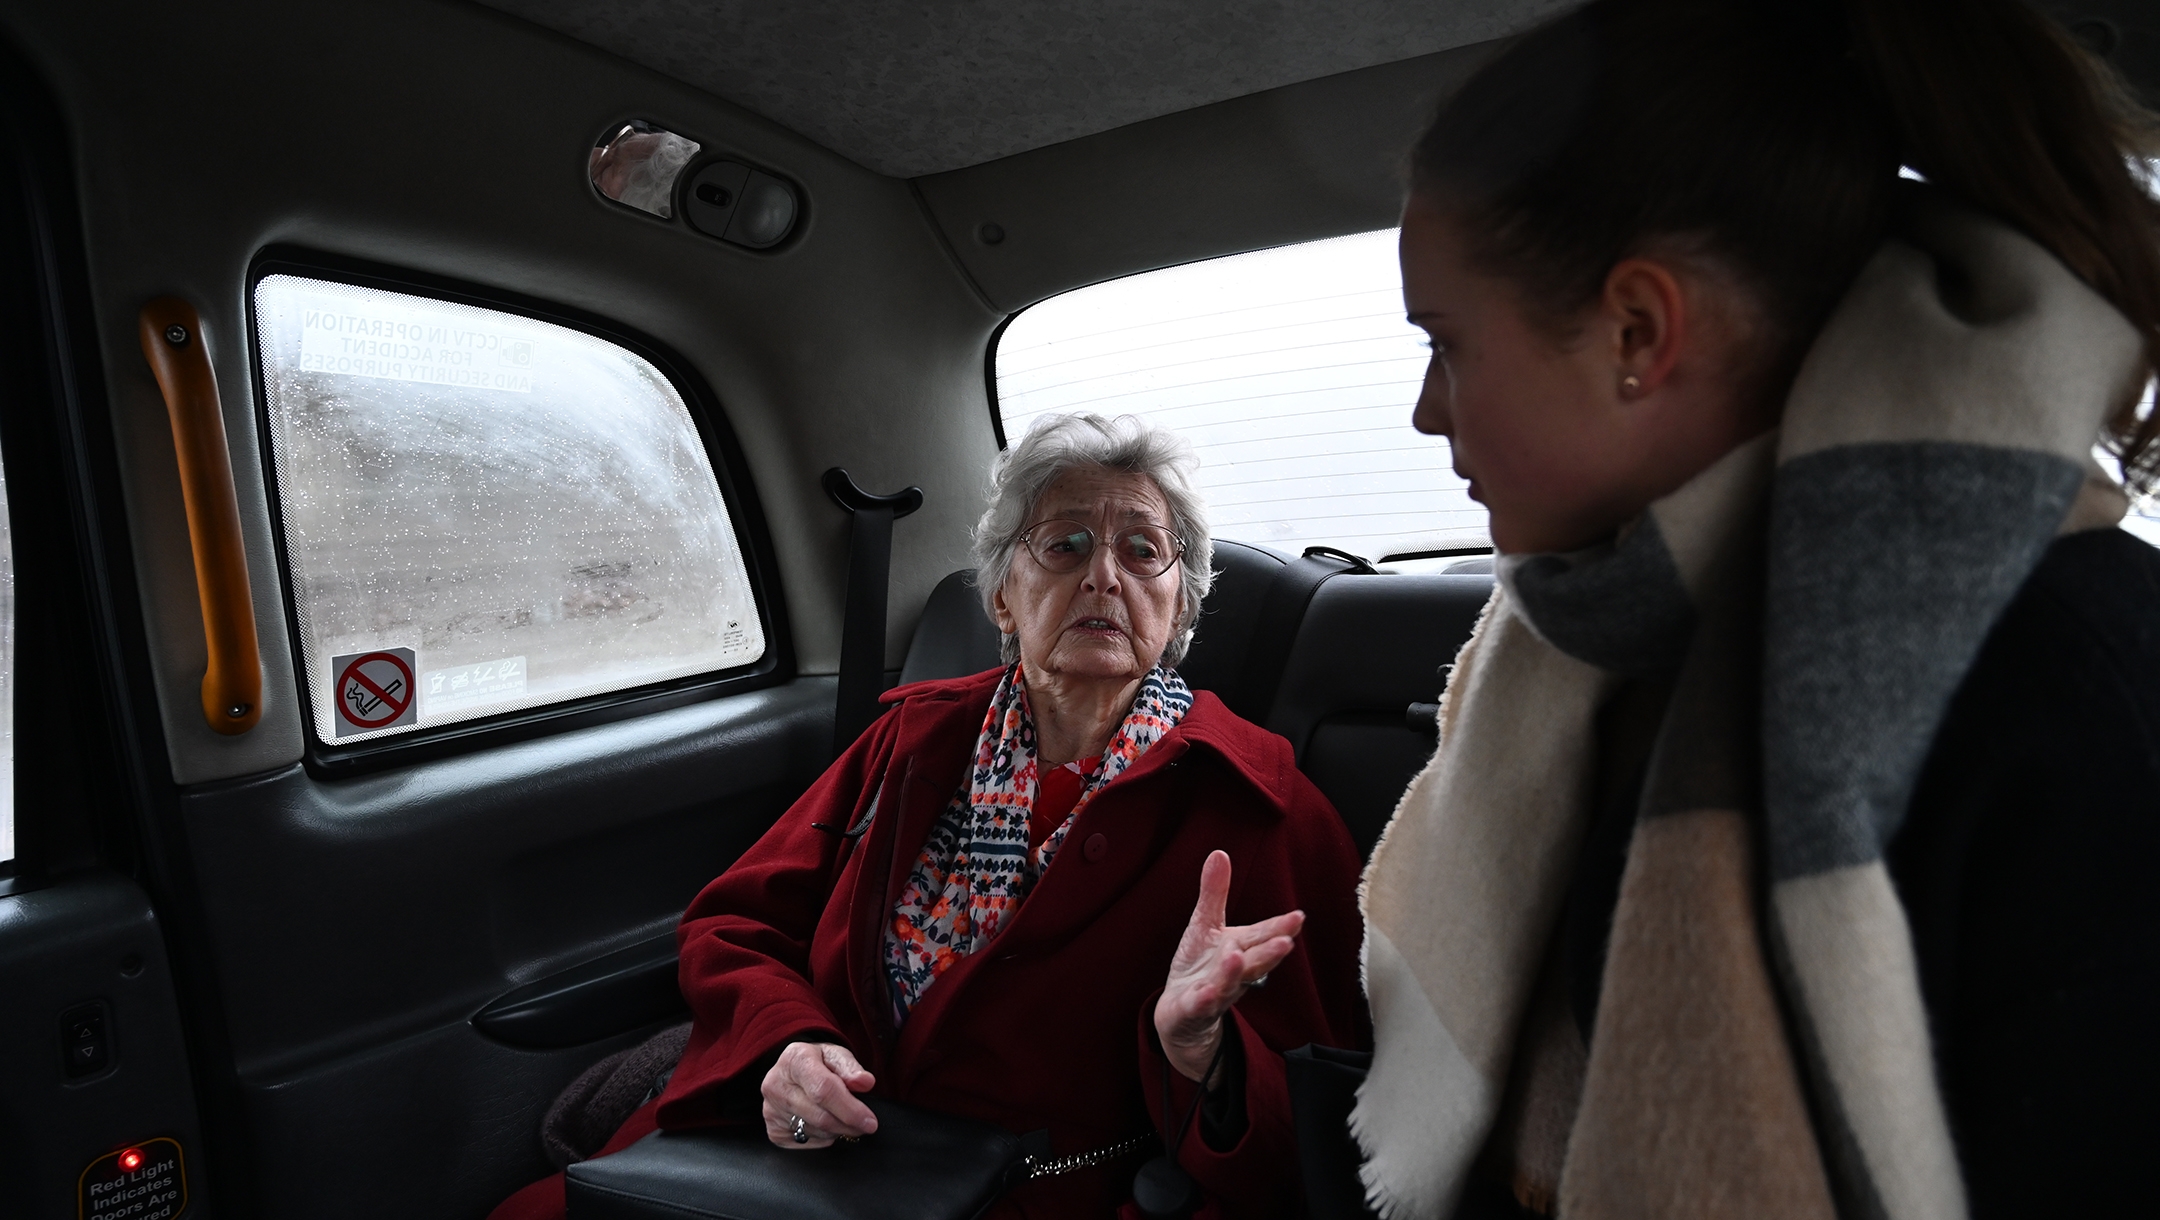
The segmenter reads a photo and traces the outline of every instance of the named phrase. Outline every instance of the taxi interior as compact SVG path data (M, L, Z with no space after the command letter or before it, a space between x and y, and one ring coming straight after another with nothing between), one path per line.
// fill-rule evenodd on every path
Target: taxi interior
M567 0L0 4L0 459L5 459L13 837L0 868L0 1212L10 1216L473 1217L548 1169L536 1134L543 1110L588 1065L682 1018L670 928L688 898L755 839L828 762L872 690L995 663L995 639L962 576L987 470L1009 434L997 400L997 340L1009 319L1058 293L1195 260L1383 229L1396 223L1401 151L1450 84L1562 0L1351 0L1327 5L1118 0L858 6ZM676 473L691 477L674 500L624 497L622 511L718 516L639 537L616 567L581 560L616 523L570 492L473 537L398 533L398 505L463 495L485 499L521 477L544 499L616 439L567 406L536 448L509 426L472 427L433 464L384 467L351 437L325 439L298 398L318 340L293 330L331 298L507 320L488 377L518 377L518 333L577 342L642 378L676 433ZM1475 561L1382 570L1218 528L1221 577L1185 672L1284 736L1367 848L1429 749L1441 669L1467 634L1491 581ZM509 690L501 673L391 648L398 626L379 613L343 635L323 530L461 610L443 631L529 625L466 584L535 565L572 573L549 617L611 623L671 596L696 601L656 538L693 538L731 598L688 650L614 677L526 692L512 709L419 698L420 682ZM594 150L632 133L673 133L696 145L656 215L596 188ZM2060 11L2147 88L2160 79L2160 18L2138 0L2079 0ZM392 430L444 427L421 376L352 395ZM321 479L373 479L371 499L324 492ZM498 553L458 570L444 547Z

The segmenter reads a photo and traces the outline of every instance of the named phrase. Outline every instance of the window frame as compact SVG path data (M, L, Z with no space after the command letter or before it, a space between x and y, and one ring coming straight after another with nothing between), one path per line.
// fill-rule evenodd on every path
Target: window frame
M796 677L796 664L775 549L742 447L710 386L691 364L665 345L627 326L576 308L458 279L287 245L272 245L258 252L246 271L245 304L253 408L281 587L281 604L303 724L304 766L318 778L341 778L632 718L706 700L781 685ZM749 665L687 676L344 745L318 738L299 621L271 431L255 294L261 280L277 273L490 309L565 327L624 348L651 363L680 394L699 434L734 531L766 643L765 654Z
M997 449L1001 454L1010 448L1003 418L997 366L999 348L1006 331L1015 320L1035 305L1031 304L1006 314L988 336L984 358L984 375L990 420Z

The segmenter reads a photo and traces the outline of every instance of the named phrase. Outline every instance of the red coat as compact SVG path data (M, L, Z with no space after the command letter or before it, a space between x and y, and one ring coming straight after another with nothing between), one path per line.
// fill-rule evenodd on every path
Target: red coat
M1019 1134L1048 1129L1054 1156L1092 1150L1160 1126L1160 1087L1167 1074L1176 1118L1192 1100L1192 1085L1166 1067L1154 1042L1151 1010L1197 897L1202 861L1218 847L1233 858L1228 922L1244 925L1298 907L1309 916L1294 952L1232 1012L1245 1057L1247 1132L1227 1153L1208 1148L1195 1122L1178 1158L1228 1216L1301 1216L1298 1162L1281 1052L1310 1042L1361 1047L1370 1039L1358 981L1357 853L1333 807L1294 766L1291 747L1200 692L1182 722L1085 807L1058 855L995 942L951 968L927 989L901 1030L893 1031L881 939L901 887L936 819L960 787L1000 671L908 686L886 696L896 702L745 855L692 902L679 929L682 989L696 1018L688 1049L665 1094L625 1124L609 1151L651 1131L757 1120L759 1084L774 1055L792 1040L844 1042L877 1078L874 1095L995 1122ZM1018 1188L991 1215L1102 1219L1128 1199L1133 1160L1035 1181ZM498 1217L560 1214L559 1179L514 1195ZM861 839L845 837L875 798L876 813Z

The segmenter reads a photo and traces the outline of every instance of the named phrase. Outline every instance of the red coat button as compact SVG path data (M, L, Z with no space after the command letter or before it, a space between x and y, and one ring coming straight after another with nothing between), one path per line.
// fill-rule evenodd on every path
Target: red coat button
M1100 833L1094 833L1086 840L1083 849L1085 858L1090 862L1099 862L1107 853L1109 844L1106 837Z

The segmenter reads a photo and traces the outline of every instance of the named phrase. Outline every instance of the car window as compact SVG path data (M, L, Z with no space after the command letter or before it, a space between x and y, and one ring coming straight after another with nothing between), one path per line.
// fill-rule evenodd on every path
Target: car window
M285 274L267 275L255 287L256 325L285 554L314 730L323 742L352 742L746 665L762 657L766 642L734 528L699 430L678 389L649 361L601 337L507 312Z
M1145 273L1068 292L1020 312L1003 331L995 355L997 403L1005 438L1016 441L1044 413L1077 411L1141 415L1177 430L1193 442L1202 461L1197 476L1217 536L1288 549L1323 543L1372 557L1489 547L1485 512L1453 472L1447 440L1418 434L1409 421L1429 355L1422 333L1405 321L1393 229L1231 256Z

